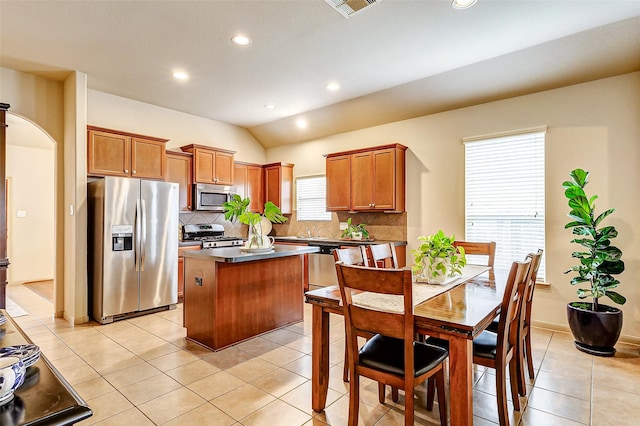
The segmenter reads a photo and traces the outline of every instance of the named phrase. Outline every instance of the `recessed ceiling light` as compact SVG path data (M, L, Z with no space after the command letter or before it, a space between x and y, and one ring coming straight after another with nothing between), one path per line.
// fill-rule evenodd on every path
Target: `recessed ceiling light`
M331 91L335 91L339 90L340 86L337 82L331 82L326 86L327 90Z
M452 3L453 8L458 9L466 9L471 7L478 1L476 0L453 0Z
M251 41L247 36L241 35L237 35L231 38L232 42L238 45L245 46L251 43Z
M303 129L307 127L307 121L305 119L301 118L296 121L296 125L300 128Z
M189 76L186 72L179 71L177 71L173 73L173 77L179 80L186 80L190 77Z
M270 109L275 109L275 105L273 104L267 104L263 106L265 107L263 108Z

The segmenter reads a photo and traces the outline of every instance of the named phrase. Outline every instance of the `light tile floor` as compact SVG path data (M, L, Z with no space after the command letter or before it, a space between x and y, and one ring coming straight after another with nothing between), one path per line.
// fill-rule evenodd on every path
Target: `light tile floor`
M331 316L331 370L326 410L320 414L311 411L311 307L305 304L304 322L269 333L218 352L212 352L186 340L182 320L182 306L172 310L105 325L92 323L73 327L67 321L52 318L51 304L24 286L7 287L9 297L30 314L15 319L23 329L92 408L94 415L81 424L116 425L263 425L273 426L312 425L346 425L348 414L348 384L341 381L344 344L343 322L341 316ZM512 411L511 424L532 425L636 425L640 416L640 354L637 346L618 344L616 357L610 358L593 357L576 350L569 334L534 328L533 338L536 379L528 384L528 399L522 399L522 413ZM388 398L385 404L378 404L376 383L365 379L361 383L360 425L403 425L403 398L396 405ZM494 370L479 367L474 372L474 425L497 424ZM416 424L439 424L437 406L431 414L417 404ZM424 388L419 388L416 395L424 401Z

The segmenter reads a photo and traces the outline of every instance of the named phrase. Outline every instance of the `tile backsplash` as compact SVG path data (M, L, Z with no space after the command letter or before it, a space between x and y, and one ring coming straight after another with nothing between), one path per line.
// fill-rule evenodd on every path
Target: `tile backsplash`
M340 238L342 232L339 228L340 222L346 222L349 217L354 224L365 223L372 239L381 240L406 241L407 235L407 227L406 212L400 213L350 213L344 212L332 213L332 221L297 221L295 212L287 216L289 220L283 224L274 224L270 236L305 236L309 230L313 235L335 239ZM238 236L246 238L248 231L248 227L238 222L230 222L224 219L224 213L190 212L188 213L180 213L180 225L191 223L215 223L223 225L225 229L225 235L232 236Z

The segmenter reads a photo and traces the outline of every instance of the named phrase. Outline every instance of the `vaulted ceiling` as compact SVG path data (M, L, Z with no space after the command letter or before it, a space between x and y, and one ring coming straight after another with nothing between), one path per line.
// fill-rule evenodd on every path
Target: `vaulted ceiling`
M322 0L200 1L59 1L1 0L0 5L0 66L60 79L73 69L87 74L89 88L247 128L264 147L273 147L471 105L640 70L640 1L610 0L595 1L533 0L510 1L480 0L469 10L455 10L448 0L415 1L403 0L382 0L346 19ZM251 38L249 46L237 46L229 39L240 32ZM189 80L176 81L171 74L177 70L189 73ZM297 119L304 118L309 125L303 130L296 126ZM331 82L337 82L341 89L331 92L325 87Z

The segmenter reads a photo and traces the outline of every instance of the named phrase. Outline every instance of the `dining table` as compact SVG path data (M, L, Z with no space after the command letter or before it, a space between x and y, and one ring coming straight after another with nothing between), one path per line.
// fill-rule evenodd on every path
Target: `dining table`
M415 294L425 286L433 286L437 285L414 282L414 324L416 333L437 337L449 341L449 374L451 402L450 406L450 426L468 426L473 424L473 339L481 333L499 314L505 286L509 271L487 269L480 274L453 284L445 290L425 300L416 300ZM339 286L328 286L305 292L305 301L312 305L312 409L318 413L325 409L329 382L329 314L344 315Z

